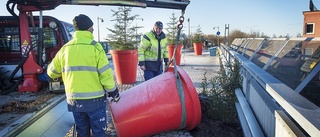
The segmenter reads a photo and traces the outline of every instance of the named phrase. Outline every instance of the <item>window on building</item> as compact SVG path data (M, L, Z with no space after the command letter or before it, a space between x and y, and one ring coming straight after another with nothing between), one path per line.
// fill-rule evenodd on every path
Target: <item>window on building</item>
M314 28L315 24L313 23L306 23L306 34L314 34L314 30L315 26Z

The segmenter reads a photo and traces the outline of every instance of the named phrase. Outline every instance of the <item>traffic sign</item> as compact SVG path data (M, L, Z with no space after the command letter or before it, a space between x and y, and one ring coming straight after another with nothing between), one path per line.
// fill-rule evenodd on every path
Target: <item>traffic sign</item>
M217 31L216 35L220 35L220 31Z

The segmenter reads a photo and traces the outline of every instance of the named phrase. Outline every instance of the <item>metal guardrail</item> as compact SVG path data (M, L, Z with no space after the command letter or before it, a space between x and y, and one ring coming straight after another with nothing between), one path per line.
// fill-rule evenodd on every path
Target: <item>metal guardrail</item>
M242 125L245 124L247 125L245 129L249 129L249 131L244 132L245 136L251 136L251 134L255 137L264 137L264 135L259 125L259 124L255 118L254 114L253 113L250 108L250 107L245 98L241 90L242 89L236 89L235 92L240 106L237 107L237 111L244 114L243 117L239 117ZM246 122L247 121L249 122Z
M244 117L254 116L261 129L264 136L289 136L289 134L280 134L280 132L286 131L292 135L316 136L320 136L320 108L281 81L276 78L268 72L266 65L271 66L272 61L266 59L276 59L275 57L271 56L264 58L264 64L259 64L262 66L255 64L250 56L245 57L246 53L245 52L253 46L249 44L255 43L256 50L251 52L251 57L255 55L264 46L269 43L279 44L280 51L274 51L275 54L281 55L282 50L293 44L298 44L294 39L256 39L236 39L231 46L222 45L219 52L223 55L229 64L237 60L241 65L241 74L243 78L243 89L236 91L239 102L236 105L239 111L243 112ZM244 136L261 136L256 133L259 129L254 129L251 125L255 123L253 118L247 118L243 128L243 130L249 130L251 133ZM314 73L319 73L320 65L318 62L312 71L317 71ZM239 104L244 101L246 101L250 107L245 107ZM281 120L283 126L278 126L277 126ZM252 113L246 109L251 108ZM280 116L277 112L283 112ZM261 42L251 42L255 40L259 41ZM301 39L302 43L306 39ZM283 130L284 125L287 130ZM244 98L240 97L243 93ZM237 52L241 49L242 52ZM245 121L243 119L239 121Z

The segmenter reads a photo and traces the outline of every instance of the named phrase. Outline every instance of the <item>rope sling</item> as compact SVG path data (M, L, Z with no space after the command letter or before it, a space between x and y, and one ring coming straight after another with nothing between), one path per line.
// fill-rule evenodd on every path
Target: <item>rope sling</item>
M173 62L174 74L176 78L176 83L179 96L180 102L182 108L181 109L182 113L180 125L180 129L181 129L185 128L186 124L186 111L185 100L184 89L183 89L181 77L179 73L178 73L176 61L175 56L176 50L178 46L178 43L180 36L181 31L183 27L184 18L183 14L184 16L185 11L183 10L182 9L182 14L179 18L179 24L177 25L177 29L178 29L176 37L174 43L174 49L172 58L169 62L165 68L165 72L166 72L170 64Z

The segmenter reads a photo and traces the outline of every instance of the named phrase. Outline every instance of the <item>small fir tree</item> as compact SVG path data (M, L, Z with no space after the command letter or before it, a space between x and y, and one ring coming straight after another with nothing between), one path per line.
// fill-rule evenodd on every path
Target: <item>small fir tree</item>
M203 38L202 34L203 35L200 25L198 25L196 31L196 32L193 38L193 43L200 43L204 40L202 40Z
M107 39L109 43L113 50L131 50L136 49L134 45L137 44L136 37L137 37L135 33L135 32L138 27L136 26L131 26L131 23L140 15L135 15L131 16L130 13L132 9L131 7L120 6L119 5L118 10L111 10L113 13L112 17L115 18L109 21L113 21L117 22L113 25L113 29L109 28L107 28L111 33L109 34Z
M176 18L175 13L172 13L172 16L170 18L170 22L166 23L168 27L166 29L167 33L166 36L168 40L168 44L171 45L173 45L175 43L176 35L178 31L177 26L178 21L177 20L177 16Z

